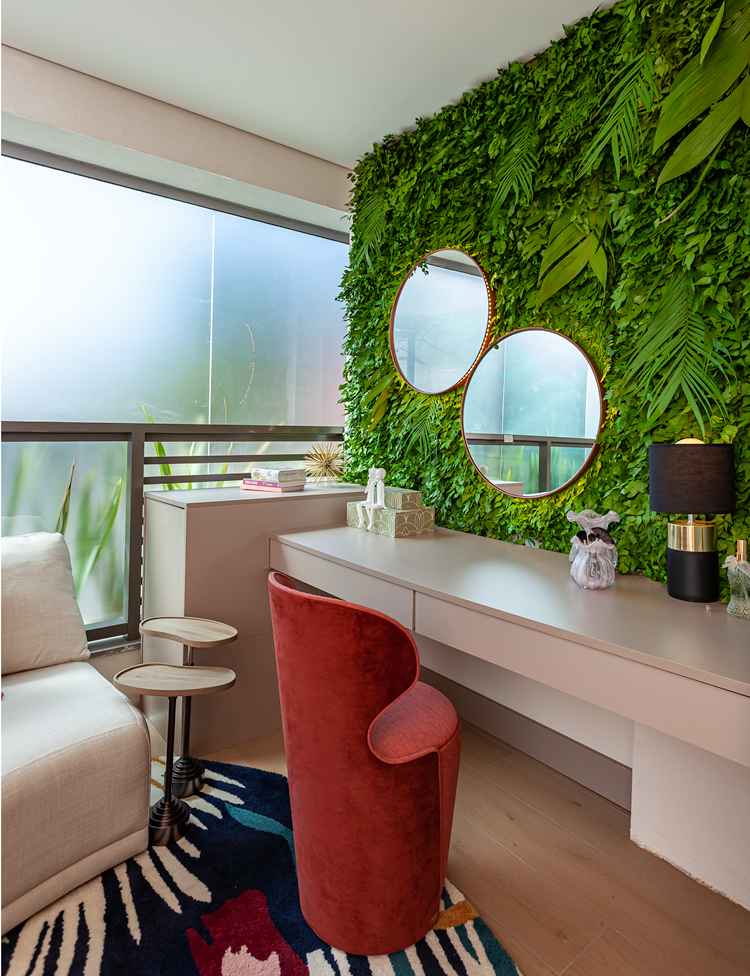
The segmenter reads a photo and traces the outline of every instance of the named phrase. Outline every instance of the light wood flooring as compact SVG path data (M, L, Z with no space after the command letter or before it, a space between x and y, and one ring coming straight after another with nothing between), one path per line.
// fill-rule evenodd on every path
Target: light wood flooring
M627 812L539 762L464 723L461 768L448 875L476 907L527 976L748 976L750 972L750 914L629 841ZM211 758L285 773L283 745L280 734L215 754Z

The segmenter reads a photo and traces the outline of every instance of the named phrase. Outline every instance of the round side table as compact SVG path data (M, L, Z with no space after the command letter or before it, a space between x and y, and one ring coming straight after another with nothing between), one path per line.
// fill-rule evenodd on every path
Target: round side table
M120 671L114 677L114 684L122 690L135 694L168 697L168 723L163 797L151 807L149 819L150 840L153 845L162 846L183 836L184 828L190 816L190 809L183 800L175 797L173 791L173 774L176 697L203 695L225 690L233 686L236 679L235 671L222 667L185 667L163 664L138 664Z
M212 648L233 642L238 636L237 629L227 624L209 619L190 617L156 617L145 619L140 626L140 634L175 641L183 645L183 666L193 666L193 650ZM176 797L187 797L199 791L202 785L203 765L190 754L191 696L185 696L183 700L182 740L179 759L175 760L173 774L173 790Z

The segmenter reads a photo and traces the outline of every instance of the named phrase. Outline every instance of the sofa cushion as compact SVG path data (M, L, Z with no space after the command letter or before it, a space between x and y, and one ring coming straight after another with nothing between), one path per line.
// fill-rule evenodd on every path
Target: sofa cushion
M19 673L4 678L5 697L2 710L2 818L3 832L2 893L3 905L9 904L33 888L100 849L144 828L148 817L150 745L143 715L87 662L75 662Z
M0 539L2 558L2 674L9 674L87 658L89 654L83 622L75 597L69 552L63 536L56 533L34 533Z

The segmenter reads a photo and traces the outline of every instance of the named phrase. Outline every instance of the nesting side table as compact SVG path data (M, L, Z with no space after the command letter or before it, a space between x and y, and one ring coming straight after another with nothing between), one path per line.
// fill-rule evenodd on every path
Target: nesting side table
M239 636L236 627L214 620L192 617L155 617L144 619L140 626L140 634L176 641L183 644L183 666L194 666L193 649L208 649L233 642ZM190 754L191 698L188 694L183 700L182 740L179 759L174 763L173 776L173 794L180 798L192 795L200 790L202 783L203 768L201 763Z
M176 698L209 694L232 688L236 679L235 671L222 667L186 667L162 664L137 664L119 672L113 677L114 684L126 693L168 697L168 722L165 763L164 794L151 808L149 818L150 840L153 845L162 846L180 838L190 815L190 809L184 801L173 794L173 774Z

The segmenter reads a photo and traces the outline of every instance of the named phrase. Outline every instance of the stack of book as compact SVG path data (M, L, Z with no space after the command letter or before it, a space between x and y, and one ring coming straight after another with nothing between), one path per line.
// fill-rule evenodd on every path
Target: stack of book
M305 486L306 472L305 467L253 467L250 471L249 477L243 479L242 488L247 490L283 493L303 490Z

